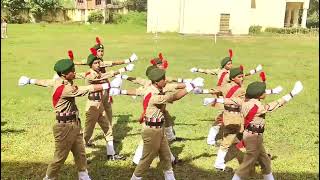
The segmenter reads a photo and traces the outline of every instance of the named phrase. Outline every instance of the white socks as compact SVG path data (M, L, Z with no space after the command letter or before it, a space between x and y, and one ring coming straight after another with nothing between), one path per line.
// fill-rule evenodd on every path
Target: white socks
M216 141L215 140L216 136L219 132L220 126L212 126L209 131L209 133L207 139L207 144L210 145L215 145Z
M91 180L88 174L88 171L86 170L78 173L79 177L79 180Z
M269 173L271 174L263 175L264 179L265 180L274 180L274 178L272 174L273 173Z
M138 165L140 160L142 156L143 150L143 143L141 140L137 148L133 157L133 162L137 165Z
M167 170L169 171L164 171L164 174L165 180L175 180L174 174L172 170Z
M175 140L176 138L175 134L173 132L173 127L171 126L167 127L165 127L165 132L167 139L169 142Z
M113 141L108 141L106 147L107 151L107 155L115 155L114 146L113 145Z
M224 151L220 149L219 148L216 160L214 166L215 168L225 170L226 165L225 164L225 157L227 153L227 151Z

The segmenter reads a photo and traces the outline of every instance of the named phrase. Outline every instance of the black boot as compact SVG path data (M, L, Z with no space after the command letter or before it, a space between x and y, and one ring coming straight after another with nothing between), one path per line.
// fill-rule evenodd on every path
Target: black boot
M116 154L114 155L107 155L108 160L113 161L121 160L125 160L126 158L125 157L121 155Z

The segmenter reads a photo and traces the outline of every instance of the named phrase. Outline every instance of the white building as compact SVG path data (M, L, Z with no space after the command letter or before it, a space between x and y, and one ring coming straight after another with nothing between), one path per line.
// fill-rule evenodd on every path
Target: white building
M279 28L293 26L293 27L298 26L305 27L306 25L307 11L309 7L309 0L148 0L147 27L147 32L177 32L185 34L226 34L230 33L235 34L249 34L249 27L253 25L258 25L264 27L275 27Z

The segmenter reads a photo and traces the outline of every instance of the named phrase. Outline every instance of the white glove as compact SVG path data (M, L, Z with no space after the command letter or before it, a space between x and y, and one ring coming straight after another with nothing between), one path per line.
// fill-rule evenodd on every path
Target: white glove
M30 78L25 76L21 76L18 82L18 83L19 86L23 86L29 84L30 84Z
M198 78L193 79L191 82L194 86L199 87L203 87L204 85L204 79L200 77L196 77Z
M199 87L195 87L193 90L193 93L196 94L202 94L203 90Z
M113 96L121 94L120 93L120 89L118 88L110 88L109 92L109 96Z
M192 79L182 79L182 82L192 82Z
M213 103L216 102L216 98L204 98L203 103L203 105L207 106L208 105Z
M303 87L302 83L300 82L302 81L297 81L295 84L295 85L292 91L291 92L292 96L294 96L298 94L302 91Z
M277 86L276 88L269 90L271 89L266 89L265 93L268 94L278 94L283 90L282 86Z
M115 76L116 78L127 79L129 77L127 75L123 75L119 74Z
M262 70L262 65L260 64L255 68L256 72L258 72Z
M209 94L210 90L208 89L203 89L202 92L202 94Z
M186 82L188 83L184 83L186 87L185 88L187 92L189 92L193 90L195 88L193 84L192 86L192 83Z
M194 67L189 70L193 73L196 72L198 72L198 68Z
M294 88L293 89L290 93L291 94L286 94L286 95L282 97L286 102L290 101L293 97L294 96L298 94L302 91L303 87L302 83L300 82L302 81L297 81L295 84Z
M120 94L122 94L126 95L127 94L127 90L122 90L121 89Z
M256 68L249 71L249 74L252 75L262 70L262 66L259 64Z
M103 90L106 90L110 88L110 84L108 83L103 83L102 85L101 83Z
M56 72L53 77L53 80L56 80L60 78L58 74Z
M132 71L134 67L134 64L130 64L125 67L127 71Z
M277 86L276 88L272 89L272 91L274 94L278 94L283 90L282 86Z
M179 78L178 77L177 82L182 83L191 82L193 80L191 79L187 79Z
M125 60L125 61L123 62L128 63L138 60L138 58L136 54L134 52L130 57L130 58Z
M118 77L119 78L115 78L111 81L110 86L112 88L119 88L122 84L122 79Z

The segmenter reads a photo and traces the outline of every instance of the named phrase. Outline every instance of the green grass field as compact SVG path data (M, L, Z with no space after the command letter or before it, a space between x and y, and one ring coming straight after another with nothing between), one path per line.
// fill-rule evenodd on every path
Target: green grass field
M53 66L56 61L62 58L67 58L67 50L72 49L76 59L85 59L89 52L89 48L95 44L95 37L99 36L105 46L105 60L115 60L128 58L134 51L139 57L134 70L127 75L145 77L145 69L149 64L150 59L156 56L161 51L170 64L166 76L192 78L199 76L205 78L205 87L210 88L216 84L216 77L202 74L193 74L188 70L194 66L202 68L214 68L218 67L222 58L228 55L228 49L232 48L234 52L233 62L235 66L242 64L248 70L262 64L267 76L267 87L273 88L280 84L284 89L280 95L269 96L264 102L269 102L278 98L290 91L296 80L301 80L305 90L285 106L266 117L265 146L267 151L278 158L271 161L275 179L293 179L319 179L319 126L318 122L319 110L319 70L318 37L312 37L305 35L237 37L217 37L217 44L213 43L213 38L208 36L185 36L174 33L158 34L157 38L152 34L146 34L146 27L123 25L42 25L38 24L10 25L8 27L8 39L1 40L1 179L43 179L48 163L53 159L54 145L52 127L55 122L51 99L51 89L32 86L17 87L18 80L21 75L44 79L53 77ZM171 150L184 162L174 167L176 179L182 180L231 179L234 173L223 173L215 171L213 164L216 157L217 147L211 147L206 144L206 138L213 119L217 114L218 110L202 106L202 98L211 96L189 94L181 100L167 107L171 115L176 117L175 124L176 135L187 139L185 141L172 143ZM127 161L115 162L107 162L106 157L105 144L100 127L96 125L95 136L97 147L93 149L87 149L87 154L93 161L88 167L89 173L93 179L113 179L122 180L130 178L134 170L131 162L133 154L141 137L140 132L140 126L137 121L142 111L141 98L134 100L130 97L118 96L114 98L113 111L114 131L116 150L127 157ZM60 179L77 179L77 174L71 153L60 172ZM161 168L157 168L159 162L156 158L148 172L144 175L144 179L153 180L163 179L163 174ZM85 116L84 112L86 97L76 100L80 111L83 126ZM246 84L259 79L259 75L246 78ZM133 88L138 87L128 82L124 82L124 88ZM235 160L227 164L236 170L238 165ZM263 179L260 171L257 167L257 175L253 179ZM88 66L76 68L77 72L84 72ZM83 79L76 83L84 84ZM117 69L123 66L119 66L111 69Z

